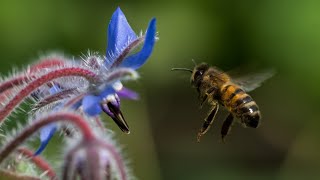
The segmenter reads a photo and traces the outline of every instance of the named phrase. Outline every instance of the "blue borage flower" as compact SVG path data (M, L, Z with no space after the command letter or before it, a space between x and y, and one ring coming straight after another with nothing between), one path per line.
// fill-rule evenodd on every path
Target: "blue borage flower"
M117 8L113 14L108 27L107 37L108 35L108 43L106 51L106 58L104 62L102 70L112 71L113 69L122 68L129 68L135 70L141 67L151 55L156 39L156 20L154 17L150 22L145 35L137 36L128 23L126 18L120 8ZM138 97L137 93L124 87L119 80L112 83L101 84L98 92L88 93L75 108L81 107L86 114L90 116L95 116L100 115L102 111L109 115L112 118L122 131L129 134L129 128L120 110L120 98L137 99ZM41 145L35 153L36 156L43 151L57 129L57 125L52 124L40 130L40 137ZM55 86L49 90L51 95L60 91L59 87ZM63 105L59 104L55 107L58 109ZM137 52L137 50L142 44L142 48Z

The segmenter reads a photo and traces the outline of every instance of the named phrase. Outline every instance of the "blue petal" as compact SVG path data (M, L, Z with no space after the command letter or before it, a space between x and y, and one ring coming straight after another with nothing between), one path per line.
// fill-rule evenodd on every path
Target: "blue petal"
M137 37L135 33L129 25L125 16L119 7L118 7L114 13L113 14L110 22L108 28L108 33L107 35L108 39L108 43L106 53L107 59L111 61L110 63L112 64L114 59L109 54L116 53L120 50L128 45L129 40L135 40Z
M88 95L84 97L82 101L82 106L85 113L90 116L94 116L99 115L102 111L100 104L100 103L102 99L98 96L90 95Z
M82 105L82 99L79 100L74 104L71 106L71 109L76 110Z
M56 94L57 93L61 91L61 87L60 89L57 85L53 85L49 90L50 95Z
M124 87L122 87L121 90L120 90L116 92L117 94L120 98L124 98L132 100L137 100L139 99L139 95L135 92L134 91Z
M49 142L56 131L57 129L57 127L55 123L51 123L53 124L50 124L44 127L40 130L40 139L41 143L40 146L34 154L35 156L38 155L43 152L43 151L46 147L48 143Z
M126 58L120 66L123 67L129 67L134 69L138 69L140 67L144 64L151 54L155 43L156 27L156 20L154 17L150 22L147 31L143 48L137 53Z
M111 94L114 94L116 92L113 87L108 85L100 94L99 96L102 98L100 99L102 99Z

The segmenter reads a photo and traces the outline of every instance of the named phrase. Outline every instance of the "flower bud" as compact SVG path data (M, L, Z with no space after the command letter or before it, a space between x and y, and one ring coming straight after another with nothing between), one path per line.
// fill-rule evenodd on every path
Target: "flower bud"
M65 160L63 172L63 180L76 179L78 178L86 180L94 180L115 179L124 180L128 179L128 172L123 161L121 156L117 150L114 145L103 142L97 139L94 139L90 141L82 141L67 153Z

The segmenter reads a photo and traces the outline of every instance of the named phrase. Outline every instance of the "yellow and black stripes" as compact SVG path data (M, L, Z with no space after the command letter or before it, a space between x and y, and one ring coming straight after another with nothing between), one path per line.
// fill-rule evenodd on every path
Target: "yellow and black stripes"
M231 84L224 86L221 90L221 101L227 109L228 109L238 118L242 120L242 121L246 126L256 128L258 125L261 117L259 109L257 105L249 95L243 90L238 86L233 84Z

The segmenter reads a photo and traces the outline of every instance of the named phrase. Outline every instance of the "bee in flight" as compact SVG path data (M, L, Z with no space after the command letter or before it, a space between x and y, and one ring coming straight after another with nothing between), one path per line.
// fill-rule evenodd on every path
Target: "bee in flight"
M273 71L268 71L232 79L229 75L216 67L210 67L207 63L203 63L196 65L193 70L185 68L172 68L173 72L174 70L187 71L191 73L191 85L196 88L199 94L199 98L202 104L207 101L211 108L209 114L206 118L202 127L197 136L197 141L200 142L200 138L208 131L219 109L219 105L224 106L228 110L229 114L223 123L221 131L221 136L223 141L230 130L235 118L241 124L245 127L257 128L260 124L261 114L258 106L251 96L246 93L253 90L261 85L262 82L269 78L274 74Z

